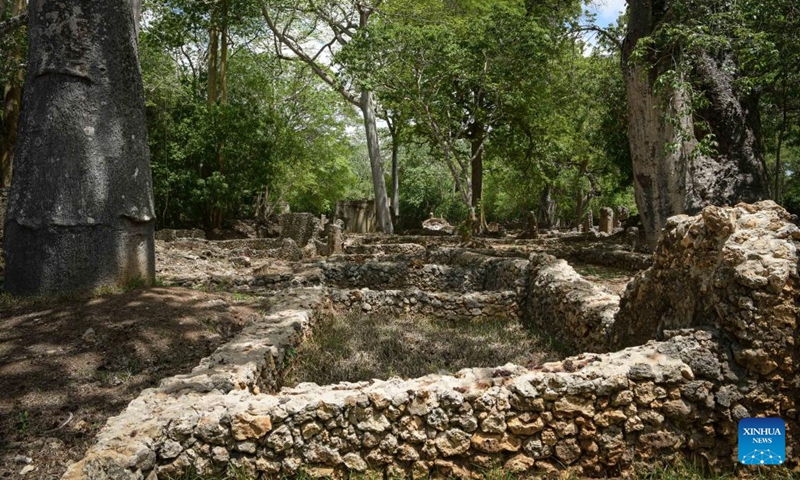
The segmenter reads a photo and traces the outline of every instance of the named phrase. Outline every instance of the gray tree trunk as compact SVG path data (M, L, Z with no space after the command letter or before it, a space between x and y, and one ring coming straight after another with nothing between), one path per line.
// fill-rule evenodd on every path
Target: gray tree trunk
M399 180L399 144L397 140L393 138L392 145L392 211L395 223L399 220L400 212L400 203Z
M548 229L553 227L555 210L556 205L552 193L552 188L550 185L546 185L541 192L537 217L538 226L541 228Z
M367 144L371 168L375 197L375 202L378 225L384 233L393 234L393 226L385 182L384 174L380 149L374 103L374 94L368 90L361 93L361 107L364 119L367 140Z
M709 57L704 58L691 74L693 83L704 89L711 105L701 112L692 112L691 101L686 91L680 88L655 92L655 81L668 67L669 55L662 55L662 62L648 67L628 61L639 40L652 34L667 12L665 3L645 0L630 0L628 11L628 31L623 47L623 69L629 107L629 133L636 199L648 244L654 248L668 218L679 213L695 213L708 204L722 205L756 201L765 197L766 183L762 152L758 149L759 121L753 100L741 98L735 90L732 75L723 68L733 66L727 58L722 64ZM719 144L713 156L702 155L697 149L695 113L707 121Z
M30 6L28 68L24 90L15 168L5 232L5 246L7 261L5 287L10 293L26 295L51 294L92 289L104 285L118 285L137 280L154 281L154 213L142 85L137 54L133 6L131 0L65 0L57 2L32 2Z

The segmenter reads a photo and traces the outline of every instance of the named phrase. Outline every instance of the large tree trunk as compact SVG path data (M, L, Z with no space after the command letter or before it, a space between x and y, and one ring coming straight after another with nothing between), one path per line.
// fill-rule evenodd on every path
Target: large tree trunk
M118 285L137 280L154 281L154 213L142 83L138 63L132 0L72 0L58 2L32 2L30 8L28 69L24 89L15 169L5 233L7 263L5 287L11 293L28 295L51 294L92 289L104 285Z
M551 185L546 185L542 191L540 197L539 206L537 214L537 221L539 228L549 229L553 226L555 210L556 205L553 196L553 191Z
M710 103L708 108L696 113L707 121L719 144L714 155L703 155L697 148L697 130L688 93L681 86L656 92L655 81L671 66L671 55L664 54L652 65L631 62L630 58L639 40L650 35L663 20L667 10L665 3L645 0L630 0L628 11L628 31L623 47L623 67L629 107L629 133L636 199L648 243L653 248L668 218L679 213L695 213L708 204L722 205L763 199L766 184L762 152L758 149L759 119L751 99L743 99L737 94L729 68L735 67L729 57L720 62L708 56L700 58L690 80L704 90ZM671 51L672 56L681 54Z
M383 232L389 234L393 234L393 225L389 205L383 170L378 134L377 124L374 105L374 97L372 92L364 90L361 94L361 107L364 119L368 150L371 167L373 184L374 188L377 219L377 223Z
M478 208L482 202L483 184L483 138L473 138L470 140L471 150L471 173L472 197L471 206L474 208Z
M23 82L25 69L21 65L11 82L5 85L3 93L2 141L0 145L0 187L9 187L12 177L14 155L17 138ZM24 13L27 5L25 0L14 0L11 4L11 17L16 17ZM10 53L14 62L22 65L24 52L20 48ZM0 7L0 15L4 9Z

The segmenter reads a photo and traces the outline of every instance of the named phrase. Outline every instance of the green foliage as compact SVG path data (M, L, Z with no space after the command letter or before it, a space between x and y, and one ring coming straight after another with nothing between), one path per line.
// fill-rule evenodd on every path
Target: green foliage
M18 73L24 65L27 54L28 41L27 30L27 25L23 25L4 35L0 35L0 68L0 85L5 85L18 82ZM0 23L12 18L12 9L9 1L4 11L0 10ZM3 113L0 107L0 119Z
M209 103L207 97L207 29L210 18L202 5L169 1L151 3L152 20L140 37L140 51L148 114L148 126L158 220L161 226L211 226L216 215L231 218L252 216L256 197L268 187L272 200L285 200L297 210L319 213L332 210L336 200L347 196L358 184L350 165L353 148L344 131L353 114L333 93L322 87L307 70L297 65L285 65L258 46L250 44L254 21L244 1L240 10L234 10L230 32L233 48L227 63L227 101Z
M377 93L386 114L396 125L395 141L400 143L400 186L402 226L415 227L432 212L456 222L466 219L472 194L471 162L479 150L484 167L482 204L488 220L514 220L537 208L542 190L554 190L562 219L573 220L579 195L607 204L632 206L632 181L627 134L627 104L617 56L597 54L589 59L583 57L582 47L568 35L567 24L579 11L576 3L564 2L554 5L515 1L466 2L444 5L439 2L396 0L385 4L377 21L337 53L335 59L342 68Z

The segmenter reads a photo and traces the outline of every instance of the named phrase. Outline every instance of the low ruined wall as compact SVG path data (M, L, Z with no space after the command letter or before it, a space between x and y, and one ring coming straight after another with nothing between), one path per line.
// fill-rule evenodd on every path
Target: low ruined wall
M424 308L437 309L461 298L487 303L492 295L510 301L520 290L432 294L411 289L396 291L306 289L280 294L275 308L188 374L163 381L159 388L147 390L101 430L96 445L62 477L69 480L139 480L177 476L192 468L203 474L219 473L232 466L278 478L304 471L317 478L369 471L388 476L426 478L430 475L471 478L494 466L535 475L566 474L591 477L626 477L659 463L689 457L713 468L730 469L736 464L737 421L752 417L779 417L787 421L787 466L798 469L800 420L797 409L798 361L798 228L776 204L767 202L730 209L707 208L701 216L674 218L661 242L654 266L629 285L616 323L617 298L587 283L565 262L546 255L532 255L530 261L492 258L456 251L432 252L427 259L456 269L471 265L481 271L482 286L506 282L503 269L522 268L514 287L523 283L524 316L584 350L606 350L608 342L639 344L613 353L587 353L529 369L512 365L489 369L467 369L452 375L319 386L307 383L269 395L264 393L278 386L286 351L301 342L322 305L367 309L404 309L414 295L428 295ZM714 295L717 309L704 308Z
M603 290L581 277L567 262L548 255L534 255L530 259L528 286L524 309L524 320L537 328L547 332L579 351L600 352L608 351L608 333L619 307L619 297Z
M733 208L706 207L701 214L693 217L682 215L670 219L659 242L653 267L636 277L628 286L622 299L620 312L611 330L612 345L617 348L640 343L643 339L667 337L670 330L681 328L700 328L714 332L724 340L730 356L728 379L729 396L740 402L751 416L779 417L784 419L796 445L800 424L797 407L800 377L800 329L797 322L800 317L800 279L798 249L800 245L800 228L792 222L789 213L770 200L752 205L740 204ZM790 456L791 464L796 465L798 458Z
M570 262L587 263L594 265L600 265L620 269L628 270L634 272L649 268L653 263L653 255L619 250L613 250L593 248L582 248L564 252L552 252L552 254L560 258L564 258Z
M364 255L381 256L402 255L407 257L420 258L424 258L427 253L426 248L422 245L414 243L399 243L397 244L378 245L370 244L358 244L345 246L345 253L349 255Z
M653 267L634 278L623 297L619 316L614 328L614 342L619 346L635 345L652 338L659 338L664 330L705 325L732 331L739 337L753 337L752 333L767 334L768 329L795 328L798 292L798 245L800 229L791 222L789 213L773 202L767 201L752 205L740 205L734 208L706 207L699 216L682 215L670 218L656 250ZM746 336L741 329L750 330Z
M525 274L527 260L508 258L496 258L461 250L444 250L430 253L424 261L420 260L383 262L380 257L360 263L324 262L319 264L325 275L326 283L337 287L394 289L417 288L430 291L516 291L522 293L526 284Z
M299 248L304 248L311 242L319 237L321 233L321 223L319 218L312 214L308 213L286 213L281 216L281 239L291 239L296 243Z
M333 306L342 308L346 310L359 309L366 312L396 315L414 313L452 321L479 320L520 319L520 311L517 294L511 291L458 293L425 291L414 288L405 290L334 290L330 292L330 300Z
M396 379L321 387L307 383L274 395L255 395L243 389L202 395L186 390L181 396L148 390L121 415L110 420L87 456L67 472L64 479L137 479L178 475L191 467L206 475L225 470L230 464L251 472L280 476L304 471L316 477L368 471L420 478L435 475L467 477L497 465L513 472L551 473L566 469L579 476L629 475L638 463L650 465L685 453L707 458L712 464L732 462L736 435L735 420L748 412L709 379L710 371L692 367L695 358L720 359L716 341L703 331L606 355L585 355L542 366L533 371L511 365L494 369L468 369L451 376L429 376L414 380ZM726 411L729 419L721 421L715 411Z
M155 240L169 242L173 242L179 240L205 240L206 236L204 231L197 229L162 229L155 232Z

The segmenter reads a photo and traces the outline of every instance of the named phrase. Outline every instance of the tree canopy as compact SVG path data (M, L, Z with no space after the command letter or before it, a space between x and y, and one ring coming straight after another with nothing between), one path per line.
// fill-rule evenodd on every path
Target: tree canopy
M666 151L690 135L698 141L696 151L711 158L724 154L724 140L714 126L713 89L699 74L704 57L730 69L736 94L751 101L757 148L769 177L769 195L796 212L800 209L799 45L786 33L799 27L797 7L789 0L726 2L674 0L664 3L660 25L638 38L635 49L623 55L620 49L628 16L609 28L594 26L580 1L470 0L354 0L347 2L296 0L145 0L138 46L144 85L158 226L219 228L229 220L252 217L259 198L288 203L296 210L332 214L337 200L390 196L393 224L413 229L432 212L458 223L475 214L484 222L514 222L535 211L542 225L577 226L592 209L621 206L636 212L630 132L630 96L626 95L625 66L635 61L656 73L655 90L684 87L693 117L692 130L659 142ZM26 32L10 2L2 2L2 23L0 79L6 86L3 141L6 158L13 158L15 84L21 85Z

